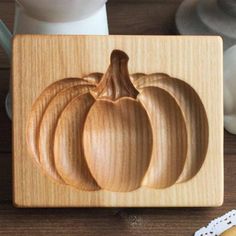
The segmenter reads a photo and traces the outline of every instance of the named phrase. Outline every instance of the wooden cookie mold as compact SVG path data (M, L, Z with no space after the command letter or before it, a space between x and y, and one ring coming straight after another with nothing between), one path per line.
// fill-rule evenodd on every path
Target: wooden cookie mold
M139 64L148 59L135 57L135 52L128 53L130 45L119 47L119 36L102 37L84 36L80 37L52 36L20 36L14 43L15 53L19 48L26 54L22 45L27 41L34 45L34 40L47 49L49 42L55 42L60 47L68 40L79 40L81 50L83 43L90 45L93 38L98 46L101 39L109 45L106 55L110 52L110 60L105 60L110 64L103 74L100 70L92 70L84 76L64 76L45 86L43 81L42 90L38 89L37 95L27 106L27 110L21 135L24 143L24 152L29 156L33 157L38 177L54 185L54 190L44 189L47 193L38 200L36 196L28 198L26 203L22 203L25 199L21 197L21 203L17 205L32 206L196 206L207 206L220 205L222 201L223 188L221 145L218 149L219 157L212 161L215 165L209 174L211 181L205 188L213 185L216 189L217 184L212 182L213 178L218 178L218 185L217 189L204 190L201 173L209 161L212 150L212 135L222 135L221 129L211 130L216 124L221 125L222 113L219 106L215 104L217 108L213 113L218 114L219 122L213 120L209 108L214 102L208 100L211 89L207 83L202 88L203 92L190 81L165 70L156 70L143 71L137 67L130 73L128 67L129 61L139 60ZM215 43L214 49L220 48L221 44L217 37L187 37L187 43L199 39ZM191 195L190 191L212 191L212 197L203 198ZM220 81L220 70L217 74L217 82L215 94L219 96L218 101L221 105L221 86ZM143 37L143 48L151 40L162 46L160 37ZM55 200L56 188L70 190ZM124 41L138 43L138 37L124 37ZM181 37L176 37L176 41L180 40L183 50L189 47ZM173 47L172 37L166 37L166 43ZM204 44L197 50L208 49L209 44ZM209 62L206 69L203 64L201 70L209 70L212 65ZM67 57L64 66L72 67ZM220 137L213 143L223 145ZM60 60L65 60L66 53L62 50L62 55ZM35 180L38 190L42 189L42 185ZM16 66L20 53L14 60ZM156 205L153 197L154 195L161 197L156 199ZM37 65L43 62L36 58ZM89 53L91 49L87 49L82 53ZM204 82L203 78L199 78L199 83ZM85 62L91 65L93 60ZM26 157L28 162L33 160ZM167 200L160 198L166 196ZM218 57L222 56L219 51ZM15 161L15 166L19 163Z

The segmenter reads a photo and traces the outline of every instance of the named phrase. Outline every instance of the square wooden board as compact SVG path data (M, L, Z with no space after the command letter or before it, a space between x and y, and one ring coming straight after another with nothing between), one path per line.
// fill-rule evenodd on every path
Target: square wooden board
M143 207L220 206L223 202L223 102L222 93L223 87L222 64L222 41L220 37L206 36L50 36L28 35L19 35L14 37L13 46L13 72L12 77L13 91L13 133L14 203L18 207ZM135 191L127 193L118 193L106 191L86 192L80 191L68 186L59 184L46 177L29 156L26 143L26 122L33 103L42 91L53 82L68 77L81 77L92 72L105 72L109 63L109 57L112 49L120 49L125 51L130 57L129 67L130 73L142 72L148 74L156 72L163 72L187 82L197 91L205 107L209 123L209 144L206 159L199 173L192 179L186 183L178 184L166 189L158 190L143 187Z

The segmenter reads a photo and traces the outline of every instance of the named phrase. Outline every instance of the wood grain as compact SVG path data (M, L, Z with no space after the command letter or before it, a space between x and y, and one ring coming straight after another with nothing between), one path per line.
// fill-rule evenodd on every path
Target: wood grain
M128 55L120 50L112 50L109 67L98 83L90 84L85 84L87 76L83 79L66 79L60 80L46 88L36 101L31 111L27 133L28 147L33 154L38 147L39 162L46 174L58 182L74 186L79 190L94 190L101 189L118 192L128 192L144 186L152 188L167 188L178 182L184 182L194 177L198 172L205 158L208 145L208 120L202 103L196 92L187 83L164 74L157 74L145 75L140 73L130 76L128 70ZM38 120L41 125L36 125ZM95 75L94 81L98 80ZM30 142L32 138L34 145ZM74 85L77 81L78 85Z
M0 209L0 235L40 235L44 234L53 236L56 232L60 235L75 235L82 234L86 236L101 234L104 235L121 235L125 234L130 235L153 235L165 233L165 235L172 236L180 235L187 236L191 235L198 229L207 224L214 218L224 214L235 207L236 186L234 180L236 176L236 155L227 155L225 158L225 202L223 206L219 208L180 208L176 209L170 208L92 208L66 209L18 209L13 207L11 203L12 196L11 186L12 186L10 154L0 154L0 164L1 168L0 175L0 196L1 200Z
M36 36L17 36L14 41L13 74L14 135L14 160L14 203L19 206L125 206L217 206L222 204L223 196L223 122L222 99L222 41L217 37L159 37L151 36L147 37L125 36ZM110 54L115 48L126 52L130 58L129 68L130 73L139 72L147 73L162 72L181 79L194 88L200 97L205 108L209 124L209 142L207 155L203 166L197 176L184 184L179 184L163 190L148 189L143 187L135 191L127 193L115 193L107 191L88 192L78 191L73 188L55 183L46 176L42 175L42 171L30 160L25 137L26 127L26 121L35 100L45 88L54 82L67 77L81 77L92 72L105 72L109 63ZM31 63L30 72L28 67L22 66L22 61ZM200 196L194 193L203 189L207 189ZM24 100L21 100L19 94L24 94ZM143 58L148 51L148 60ZM213 82L210 78L215 78ZM28 194L29 189L32 194ZM216 56L212 57L213 52Z
M127 192L132 191L140 187L143 179L148 167L151 158L152 148L152 131L147 113L140 103L133 99L123 98L115 103L112 103L107 100L105 101L97 101L91 108L86 119L83 138L86 158L91 172L101 187L106 190L120 192Z
M187 131L185 119L181 109L174 98L167 92L161 88L147 87L142 90L139 96L140 101L141 101L148 113L150 118L153 134L153 143L152 158L147 172L143 182L144 186L156 188L166 188L171 186L176 183L183 170L184 165L186 160L188 144L187 141Z
M55 97L50 103L47 107L43 115L40 125L38 137L38 143L39 155L40 163L43 168L47 174L59 182L64 183L63 179L61 178L56 169L54 157L54 137L58 121L61 114L68 104L76 97L80 95L88 92L91 86L83 86L79 85L77 86L70 87L58 93Z
M208 146L208 136L209 130L207 117L206 112L200 98L193 88L183 81L178 79L171 78L165 74L154 74L150 75L134 75L134 84L140 89L144 88L148 86L158 87L163 89L171 94L175 98L183 113L187 129L188 137L188 147L186 160L184 168L182 173L177 182L183 182L188 180L195 176L198 172L204 162Z
M69 78L67 79L62 80L58 83L54 83L47 87L37 99L34 103L32 109L31 113L28 115L27 132L27 142L30 148L29 149L31 152L32 157L34 158L36 162L39 162L40 158L39 151L39 133L42 119L45 112L48 106L55 96L62 90L78 85L82 84L86 84L89 83L81 79L75 78Z
M92 176L87 164L84 154L82 142L82 136L84 125L85 120L88 112L95 100L91 95L87 94L82 94L84 95L78 96L71 101L64 110L59 118L55 133L54 142L54 155L56 168L63 179L67 184L73 186L79 190L92 191L99 190L100 188ZM87 145L91 146L91 142Z
M83 134L83 146L84 154L91 172L100 187L105 190L119 192L126 192L133 191L141 187L142 182L149 165L153 149L153 132L147 112L140 102L137 99L138 92L131 82L128 70L128 63L129 57L124 51L118 50L112 50L110 58L110 64L107 70L104 74L96 88L92 91L95 96L95 100L88 112L84 125Z
M233 227L229 229L220 235L223 236L234 236L236 233L236 226L233 226Z
M3 70L2 68L0 71L0 124L0 133L4 134L5 135L0 135L0 153L10 153L11 151L11 122L7 116L5 110L5 98L9 88L9 84L10 72L8 69ZM236 140L235 135L233 135L225 131L224 134L224 154L226 155L231 154L235 154L236 152Z

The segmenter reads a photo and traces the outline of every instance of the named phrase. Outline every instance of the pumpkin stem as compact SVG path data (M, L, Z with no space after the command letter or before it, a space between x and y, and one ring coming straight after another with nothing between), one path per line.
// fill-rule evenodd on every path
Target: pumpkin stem
M138 94L137 90L132 83L129 76L128 67L128 62L129 58L127 54L125 52L118 50L113 50L111 54L110 60L110 64L106 72L101 79L101 80L94 91L96 94L98 99L99 98L104 98L109 99L114 101L120 98L125 97L129 97L136 98Z

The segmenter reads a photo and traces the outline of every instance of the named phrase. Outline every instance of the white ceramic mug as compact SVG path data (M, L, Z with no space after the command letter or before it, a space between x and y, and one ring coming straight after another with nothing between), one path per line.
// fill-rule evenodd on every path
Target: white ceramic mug
M106 1L107 0L39 0L17 0L18 4L23 7L26 13L32 17L42 21L51 22L60 22L77 21L88 17L92 15L97 11L103 7Z
M108 34L108 29L106 9L105 4L107 0L36 0L17 0L16 4L14 33L27 34L89 34L104 35Z

